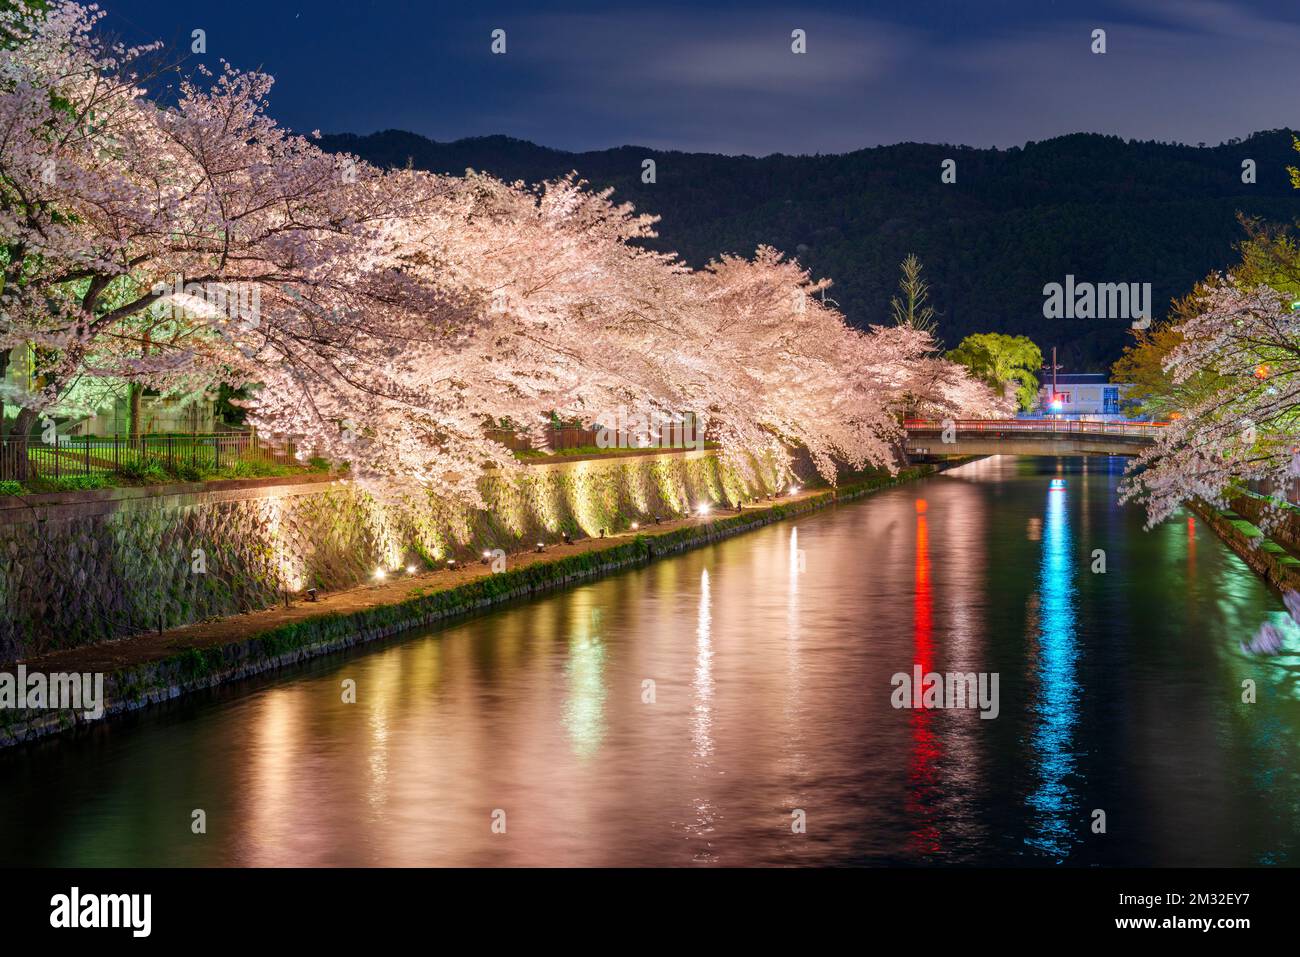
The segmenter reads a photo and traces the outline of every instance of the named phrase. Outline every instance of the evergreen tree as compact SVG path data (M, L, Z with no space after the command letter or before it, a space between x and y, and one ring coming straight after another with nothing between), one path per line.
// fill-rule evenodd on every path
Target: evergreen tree
M896 325L905 326L934 335L938 346L943 346L938 340L938 331L935 311L928 303L929 285L921 276L921 263L915 254L909 254L901 263L902 277L899 282L900 295L895 295L890 302L891 314Z

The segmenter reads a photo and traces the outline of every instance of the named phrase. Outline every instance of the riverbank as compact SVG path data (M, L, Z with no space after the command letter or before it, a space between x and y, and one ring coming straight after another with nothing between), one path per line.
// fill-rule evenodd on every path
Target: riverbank
M687 517L603 538L587 538L505 556L504 571L478 563L412 575L321 595L318 601L294 601L284 606L93 645L47 653L22 662L29 674L103 674L104 717L112 717L200 691L499 604L601 576L922 477L962 463L941 466L925 465L831 490L810 490L730 511ZM72 710L0 709L0 748L97 723Z
M1196 501L1190 508L1203 519L1225 544L1271 587L1282 593L1292 590L1300 590L1300 560L1285 547L1264 534L1259 527L1234 509L1220 509L1202 501Z
M0 666L53 653L270 609L290 599L357 588L371 582L377 568L391 575L408 568L442 570L450 560L475 562L485 549L519 553L538 541L615 534L663 517L681 517L705 503L728 507L777 492L788 484L771 461L725 462L712 450L657 449L532 461L512 473L489 469L479 480L480 507L414 487L384 488L325 474L77 491L20 498L0 497ZM794 474L811 475L811 464L796 460Z

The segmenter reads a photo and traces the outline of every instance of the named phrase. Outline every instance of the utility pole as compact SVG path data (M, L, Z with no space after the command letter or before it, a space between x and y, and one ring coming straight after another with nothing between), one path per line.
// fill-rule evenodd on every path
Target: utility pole
M1052 357L1050 366L1046 364L1042 366L1043 371L1049 371L1051 374L1051 394L1049 402L1049 406L1056 401L1057 389L1057 373L1062 367L1057 361L1057 347L1052 347Z

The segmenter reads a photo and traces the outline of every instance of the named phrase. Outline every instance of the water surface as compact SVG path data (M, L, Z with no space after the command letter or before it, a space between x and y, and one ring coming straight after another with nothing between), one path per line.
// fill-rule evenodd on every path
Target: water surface
M101 728L94 734L0 755L0 864L135 865L706 865L891 864L1254 865L1295 863L1300 832L1300 656L1256 661L1238 647L1280 603L1207 529L1186 514L1146 532L1139 512L1114 501L1123 459L1018 459L1001 456L561 593L311 664ZM976 710L894 709L892 675L923 670L998 673L1000 715L985 721ZM191 833L193 809L206 811L207 834ZM357 703L340 700L343 680L356 681ZM1256 681L1257 703L1242 703L1243 680ZM1093 834L1094 811L1105 812L1105 834ZM493 833L494 812L504 812L505 833ZM801 811L807 833L791 830Z

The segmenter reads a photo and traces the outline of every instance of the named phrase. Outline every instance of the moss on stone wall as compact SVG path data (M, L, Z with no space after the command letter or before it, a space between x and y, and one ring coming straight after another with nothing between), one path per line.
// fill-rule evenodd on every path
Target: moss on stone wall
M41 519L40 508L0 526L0 661L12 661L48 651L270 607L283 595L314 587L327 592L359 584L380 568L395 569L413 563L429 565L476 556L484 549L516 550L538 540L552 542L566 532L578 538L627 529L633 523L681 514L703 500L728 504L778 488L782 478L769 463L748 462L739 470L710 452L596 459L525 468L520 476L495 475L482 482L486 510L472 510L422 492L382 501L354 481L299 485L292 479L234 499L211 493L131 498L110 511ZM760 478L745 482L742 471Z

